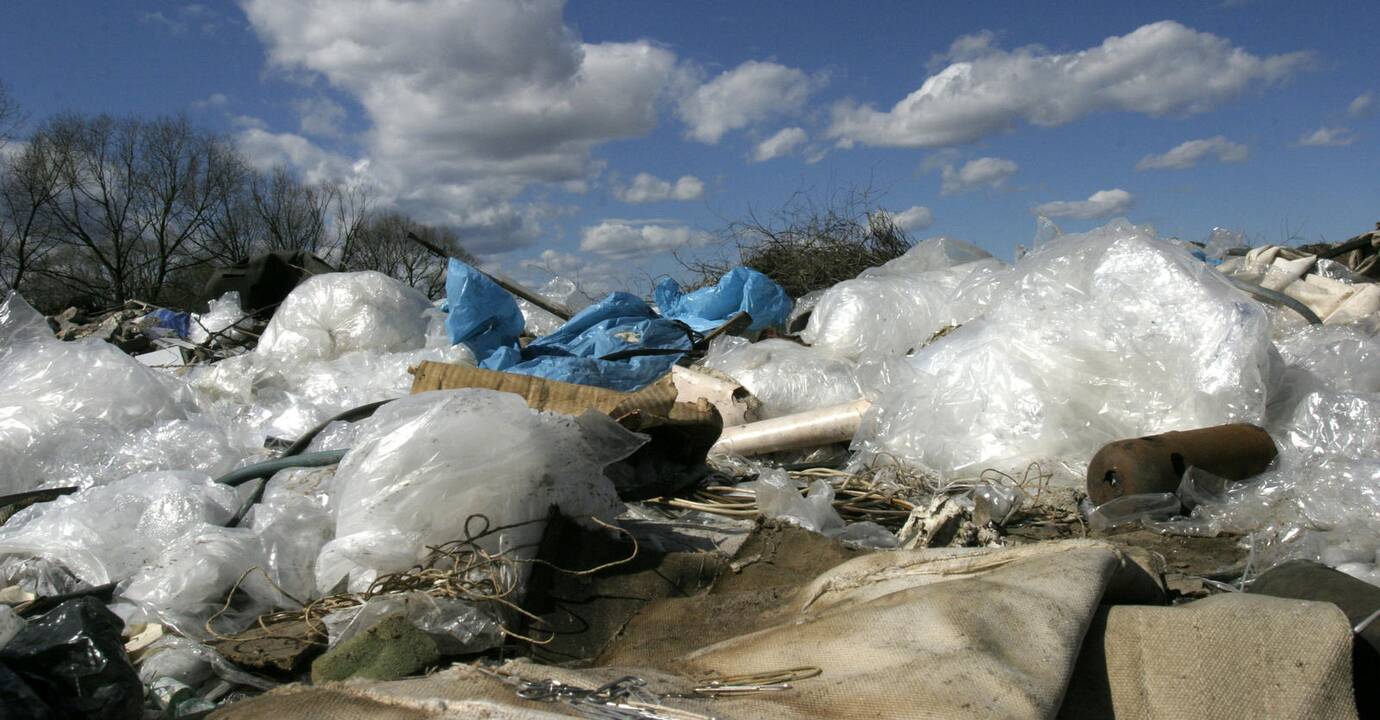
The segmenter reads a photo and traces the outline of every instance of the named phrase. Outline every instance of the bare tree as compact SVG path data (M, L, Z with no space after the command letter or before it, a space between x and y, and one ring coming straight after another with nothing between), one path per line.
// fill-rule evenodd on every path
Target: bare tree
M193 129L184 117L173 119L162 119L143 124L140 134L139 153L138 224L145 228L151 256L141 285L150 299L160 299L173 272L205 263L205 258L191 252L225 197L234 192L237 169L233 150L220 138Z
M8 142L12 139L23 119L18 103L9 92L7 86L0 81L0 150L4 149Z
M18 292L29 291L34 282L35 272L43 269L45 260L56 246L56 238L47 207L58 196L61 181L57 163L53 160L51 144L47 138L37 137L10 156L0 156L0 289Z
M373 270L387 274L418 289L433 299L443 295L446 261L407 237L408 233L414 233L451 256L473 264L479 261L460 246L458 236L450 228L437 228L419 223L397 212L383 212L375 215L358 231L350 261L342 267L348 270Z
M334 187L327 185L309 185L299 180L284 166L275 167L267 176L256 176L250 184L251 205L261 221L265 234L262 245L268 250L303 250L319 253L325 246L327 223L335 192Z

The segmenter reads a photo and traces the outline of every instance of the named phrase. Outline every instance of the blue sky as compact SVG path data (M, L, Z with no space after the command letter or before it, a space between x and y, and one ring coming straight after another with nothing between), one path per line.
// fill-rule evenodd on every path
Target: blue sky
M0 33L0 77L34 120L62 110L147 115L180 113L233 137L256 163L288 163L310 178L338 178L368 186L376 201L458 229L464 242L506 271L534 281L554 269L590 284L626 282L678 269L669 252L711 252L709 233L753 210L768 214L800 190L816 197L867 185L922 238L942 233L977 243L1004 258L1032 236L1034 208L1044 208L1066 230L1084 229L1118 214L1185 238L1203 239L1214 225L1240 230L1255 242L1341 240L1380 221L1380 186L1375 149L1380 103L1380 63L1357 33L1380 25L1376 2L1062 3L1054 10L1029 3L579 2L316 2L249 0L243 3L10 1Z

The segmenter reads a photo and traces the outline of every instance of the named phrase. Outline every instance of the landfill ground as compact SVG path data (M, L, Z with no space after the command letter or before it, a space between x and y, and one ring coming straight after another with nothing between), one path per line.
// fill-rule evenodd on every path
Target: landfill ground
M1380 602L1380 229L1334 245L1241 247L1238 236L1191 244L1119 220L1082 234L1052 232L1011 264L947 237L923 241L889 261L799 298L747 266L694 290L663 280L648 299L624 292L581 303L568 282L535 291L449 258L443 304L380 272L337 272L322 260L258 259L221 276L204 308L162 308L136 300L99 314L72 308L47 317L10 294L0 312L0 717L51 718L771 718L992 717L1097 718L1376 717Z

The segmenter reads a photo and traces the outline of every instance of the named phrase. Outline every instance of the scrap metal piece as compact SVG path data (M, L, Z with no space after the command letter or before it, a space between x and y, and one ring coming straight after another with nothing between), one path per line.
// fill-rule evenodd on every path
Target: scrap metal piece
M1172 493L1177 490L1188 467L1195 467L1230 480L1244 480L1264 472L1277 455L1275 443L1265 430L1252 424L1236 423L1189 431L1178 431L1108 443L1094 456L1088 465L1087 490L1090 499L1096 506L1121 496L1148 493Z

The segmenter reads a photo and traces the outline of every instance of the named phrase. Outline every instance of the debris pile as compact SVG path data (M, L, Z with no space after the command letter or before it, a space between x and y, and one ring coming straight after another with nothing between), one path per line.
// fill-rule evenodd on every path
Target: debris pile
M648 300L624 292L591 301L560 277L534 293L452 258L442 304L379 272L340 273L308 257L268 257L219 272L204 313L130 303L107 313L43 316L12 294L0 306L0 694L39 717L307 717L370 712L371 703L408 701L422 717L539 712L609 718L870 717L881 715L1137 716L1163 714L1357 717L1380 708L1363 678L1376 667L1371 624L1380 609L1380 294L1380 230L1334 246L1243 248L1241 235L1216 230L1204 245L1163 238L1126 220L1067 236L1045 221L1033 250L1008 265L973 245L942 237L803 299L747 267L691 292L666 279ZM1230 677L1185 684L1182 666L1225 656L1256 658ZM901 708L894 686L911 688Z

